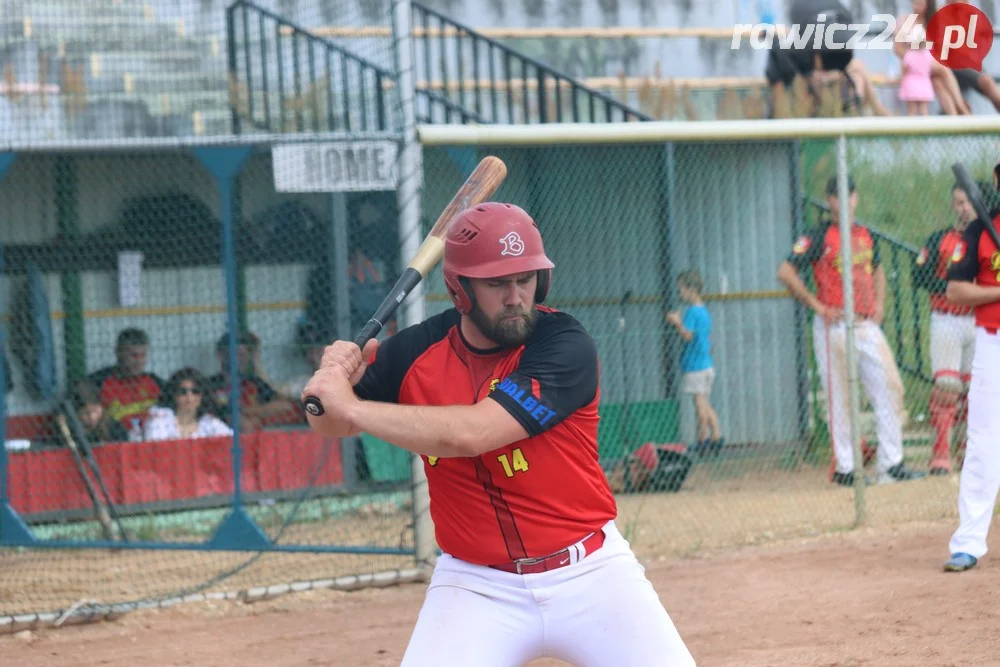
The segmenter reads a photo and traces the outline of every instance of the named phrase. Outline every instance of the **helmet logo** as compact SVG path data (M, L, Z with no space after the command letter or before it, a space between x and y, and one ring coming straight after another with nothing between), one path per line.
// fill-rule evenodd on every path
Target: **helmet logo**
M517 232L511 231L498 241L505 247L501 253L502 256L519 256L524 252L525 248L523 241Z

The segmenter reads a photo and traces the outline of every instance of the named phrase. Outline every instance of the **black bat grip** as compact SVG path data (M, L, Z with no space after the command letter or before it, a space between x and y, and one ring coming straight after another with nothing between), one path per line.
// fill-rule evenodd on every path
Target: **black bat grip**
M353 340L362 351L368 341L374 338L380 333L384 322L389 320L406 297L422 279L422 275L414 268L408 267L385 298L371 318ZM325 411L319 399L313 396L307 396L303 402L306 411L313 416L322 416Z
M362 350L363 350L368 341L376 337L382 329L382 324L374 318L368 321L368 322L354 339L354 343ZM305 410L314 416L322 416L325 411L319 399L313 396L308 396L304 401Z

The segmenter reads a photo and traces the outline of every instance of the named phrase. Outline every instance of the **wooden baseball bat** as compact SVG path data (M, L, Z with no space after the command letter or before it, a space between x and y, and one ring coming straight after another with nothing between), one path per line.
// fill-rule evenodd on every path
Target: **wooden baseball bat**
M386 322L412 290L424 279L443 257L444 249L444 238L450 224L457 214L463 210L488 200L495 192L507 176L506 163L494 156L486 156L476 167L440 215L427 236L401 276L359 334L353 340L362 349L369 340L377 336ZM325 413L321 403L315 396L307 396L304 402L306 411L315 416L320 416Z
M986 229L997 248L1000 248L1000 235L997 231L990 215L983 202L981 191L962 162L957 162L952 165L952 170L958 183L966 192L978 216L983 222Z
M115 534L108 509L100 499L92 483L75 439L68 428L65 415L59 413L55 420L63 438L72 455L79 474L94 508L95 516L101 525L105 539L109 541L115 541Z

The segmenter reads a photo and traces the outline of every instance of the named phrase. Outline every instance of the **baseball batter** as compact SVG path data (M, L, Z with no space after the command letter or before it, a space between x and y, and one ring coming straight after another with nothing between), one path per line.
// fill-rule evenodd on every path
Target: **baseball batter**
M827 183L827 200L833 218L796 240L791 253L779 268L778 277L796 298L814 311L813 342L821 383L826 396L834 459L833 483L848 486L854 484L854 466L847 393L846 328L843 318L842 264L840 227L836 222L840 211L836 176ZM880 326L884 311L886 278L875 243L869 231L853 221L858 195L852 178L849 182L849 213L851 220L851 249L855 312L857 316L855 331L859 378L876 413L878 442L877 455L878 480L883 483L913 479L922 475L904 468L902 442L903 386L892 354ZM818 292L813 295L801 279L800 273L811 266Z
M484 203L456 216L445 239L443 274L455 307L406 329L379 345L373 340L361 351L353 342L339 341L326 349L321 367L302 393L319 398L328 411L321 417L308 416L313 430L336 438L364 431L423 457L440 555L402 663L406 666L514 667L546 655L578 665L694 665L694 661L630 547L615 525L616 503L598 459L599 364L595 342L573 316L542 306L554 266L546 255L538 227L525 211L510 204Z
M966 229L960 242L956 245L948 275L947 298L954 304L973 308L976 332L968 400L968 427L966 455L960 478L959 503L960 524L949 543L951 557L944 565L945 571L962 571L974 567L987 551L987 537L1000 484L1000 351L1000 252L985 229L988 223L1000 230L1000 209L994 209L988 222L976 218ZM994 170L994 185L998 179L999 164Z
M931 475L948 474L952 471L950 435L958 417L960 423L965 421L965 404L975 342L975 325L971 307L953 304L946 296L948 271L963 232L976 215L967 193L956 183L952 189L952 207L957 219L951 228L934 232L927 240L915 259L914 279L917 285L928 291L931 310L930 321L930 352L934 383L931 393L929 406L930 418L936 434L931 456L930 471Z

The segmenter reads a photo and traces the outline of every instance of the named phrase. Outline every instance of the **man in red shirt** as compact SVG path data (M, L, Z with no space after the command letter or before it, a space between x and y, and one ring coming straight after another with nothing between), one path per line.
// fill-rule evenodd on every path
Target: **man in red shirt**
M119 421L129 433L141 438L143 424L147 418L149 409L157 403L163 391L164 383L158 376L145 371L149 341L146 331L135 328L128 328L121 331L117 339L115 351L117 362L114 366L104 367L89 377L98 388L101 404L113 420Z
M300 412L295 407L292 401L279 395L266 380L261 377L258 368L260 341L255 334L248 332L237 333L237 367L240 375L241 431L252 432L271 425L301 422ZM220 365L220 372L206 379L207 392L222 420L230 422L232 414L230 404L232 385L230 369L229 335L225 332L216 342L216 355Z
M833 447L834 467L831 478L834 483L847 486L854 485L853 447L850 436L850 416L847 395L846 328L843 318L843 284L840 228L838 223L840 212L837 178L833 177L827 183L827 200L832 218L797 240L790 255L779 268L778 277L788 288L794 297L814 311L813 344L822 387L827 397L828 417ZM859 198L851 178L848 185L854 308L857 317L855 331L859 379L876 413L878 442L877 461L878 482L883 483L913 479L922 475L905 469L902 444L903 386L894 358L880 327L884 312L886 279L873 238L867 229L854 222L854 214ZM800 277L800 273L811 266L818 292L813 296Z
M956 183L952 190L952 207L957 219L950 228L939 230L931 234L915 258L913 278L916 286L927 290L931 309L930 320L930 353L934 384L930 397L929 410L936 437L931 456L930 471L931 475L948 474L952 471L949 434L958 419L957 439L960 450L964 444L963 427L966 410L966 399L975 339L975 325L971 308L952 304L946 297L947 282L946 277L956 248L966 227L977 217L967 193Z
M321 366L302 394L316 396L327 409L322 417L307 416L313 429L326 436L343 437L364 431L423 457L437 541L442 551L402 664L406 666L523 665L546 655L575 664L694 665L694 661L627 542L614 525L618 509L598 457L599 362L595 343L576 318L540 305L548 290L553 264L545 254L538 227L525 211L510 204L486 203L458 214L445 240L443 275L455 307L361 350L352 342L339 341L326 349Z
M969 224L954 251L948 275L947 297L954 305L974 308L976 335L968 400L968 434L965 459L961 473L958 505L960 524L949 542L950 559L944 565L945 571L962 571L972 568L987 552L987 537L1000 484L1000 250L990 237L985 225L990 224L1000 231L1000 209L994 209L988 222L978 218ZM1000 179L1000 162L994 169L994 186Z

